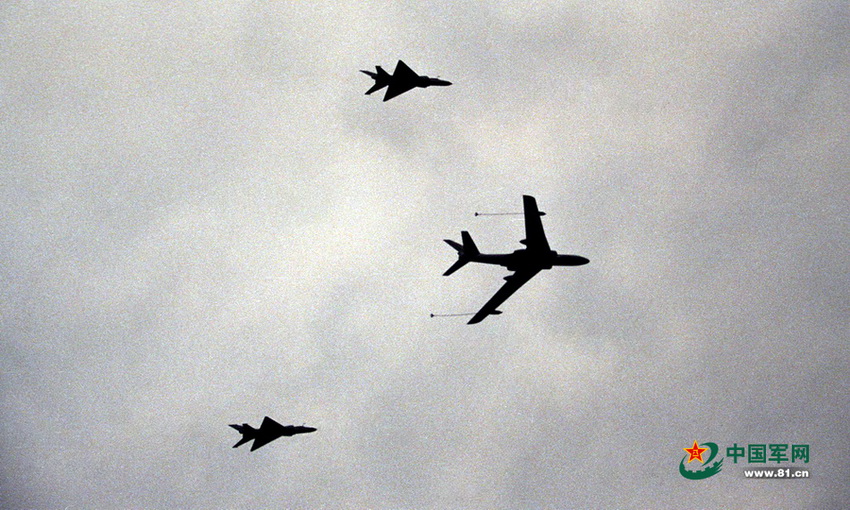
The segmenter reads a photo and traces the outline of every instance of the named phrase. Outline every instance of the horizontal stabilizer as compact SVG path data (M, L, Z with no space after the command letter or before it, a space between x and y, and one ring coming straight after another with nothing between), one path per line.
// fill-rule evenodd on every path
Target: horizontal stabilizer
M376 72L374 73L365 70L361 70L361 72L369 76L375 80L375 84L366 92L366 95L372 94L372 93L385 87L390 83L391 77L388 73L379 66L376 66Z
M256 436L257 430L252 427L249 424L245 423L241 425L235 424L228 425L233 428L242 434L242 438L232 447L234 448L238 447L247 442L253 440Z
M452 247L459 252L463 252L463 246L460 244L452 240L446 239L444 241Z
M465 259L461 258L454 263L443 275L444 276L449 276L468 263L468 259Z
M480 254L471 237L467 231L462 231L462 237L463 245L452 240L446 239L444 241L456 250L458 254L458 259L444 274L444 276L449 276L472 260L472 258Z
M236 448L247 442L251 440L253 438L243 437L234 445L233 444L233 448Z

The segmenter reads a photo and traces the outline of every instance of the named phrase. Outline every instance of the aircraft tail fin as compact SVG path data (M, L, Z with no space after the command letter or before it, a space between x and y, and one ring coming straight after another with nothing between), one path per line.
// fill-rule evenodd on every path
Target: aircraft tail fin
M235 429L242 434L242 438L232 447L235 448L240 446L243 444L256 438L257 429L255 429L246 423L241 424L243 425L234 424L228 425Z
M472 260L472 258L480 254L480 253L470 235L467 231L462 231L462 244L447 239L443 240L448 244L454 248L458 253L458 259L444 274L444 276L449 276Z
M467 231L462 231L462 237L463 249L464 253L471 257L479 255L480 253L477 247L472 239L470 235Z

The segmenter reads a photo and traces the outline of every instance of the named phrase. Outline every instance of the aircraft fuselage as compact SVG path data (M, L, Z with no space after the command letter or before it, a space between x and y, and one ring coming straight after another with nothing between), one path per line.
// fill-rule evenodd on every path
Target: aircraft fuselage
M576 255L571 255L559 254L553 250L548 252L530 252L526 249L520 249L508 254L480 254L470 257L469 261L487 264L500 265L506 268L510 271L533 268L540 269L550 269L555 266L578 266L586 264L590 261L587 258Z
M280 433L284 436L291 436L299 434L315 432L317 429L312 427L300 426L284 426Z
M438 78L433 78L423 75L419 75L416 83L416 87L426 88L430 86L447 86L452 85L452 83Z

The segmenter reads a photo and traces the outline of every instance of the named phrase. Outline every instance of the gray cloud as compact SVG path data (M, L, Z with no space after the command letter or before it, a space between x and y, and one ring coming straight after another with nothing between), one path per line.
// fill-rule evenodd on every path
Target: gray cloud
M233 507L589 507L706 506L839 507L848 492L834 448L842 443L848 417L847 281L848 11L844 3L584 4L495 2L444 7L385 3L316 6L237 2L197 7L9 4L0 11L0 100L2 104L2 296L0 311L4 507ZM502 307L505 313L474 327L427 313L474 311L498 288L503 271L476 266L442 279L455 254L440 241L468 229L483 250L519 248L521 221L473 218L473 211L518 209L523 192L537 196L552 247L591 258L590 266L541 274ZM682 449L693 441L811 443L813 479L769 484L745 480L730 460L709 484L683 480L675 471ZM402 58L418 71L454 81L453 87L412 92L388 103L363 95L369 81L357 71ZM229 448L236 440L227 423L259 421L266 413L283 422L316 425L319 433L276 443L254 453Z

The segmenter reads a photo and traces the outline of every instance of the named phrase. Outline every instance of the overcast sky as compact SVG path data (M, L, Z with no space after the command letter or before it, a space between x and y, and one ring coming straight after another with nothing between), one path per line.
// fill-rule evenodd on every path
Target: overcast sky
M846 453L850 402L848 207L850 154L850 4L844 1L706 2L335 2L81 3L12 1L0 6L0 298L0 369L2 450L0 506L7 508L111 507L420 508L742 507L844 508L850 495ZM442 240L468 230L485 253L521 249L521 217L473 217L475 211L520 211L523 193L536 196L552 248L591 259L589 265L542 272L501 307L504 313L469 327L465 318L429 318L429 313L475 312L501 286L504 268L472 264L444 279L457 255ZM694 440L727 446L754 443L811 444L811 480L748 481L728 457L720 474L699 482L679 475L678 463ZM360 69L393 68L400 57L415 71L454 82L450 87L417 89L384 103ZM260 423L266 414L281 423L318 427L315 434L280 439L255 452L230 447L240 438L228 423Z

